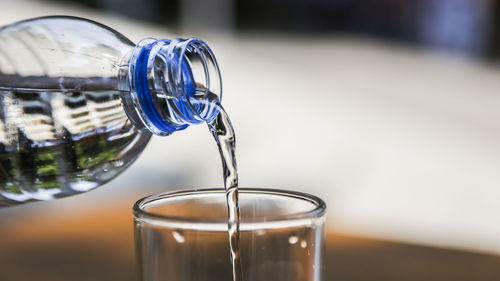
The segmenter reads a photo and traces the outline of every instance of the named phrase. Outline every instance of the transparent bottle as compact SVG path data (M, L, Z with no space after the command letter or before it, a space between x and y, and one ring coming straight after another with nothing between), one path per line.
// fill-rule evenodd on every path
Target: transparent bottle
M169 40L144 39L135 44L113 29L98 23L81 18L56 16L31 19L0 28L0 206L7 206L35 200L46 200L88 191L114 178L131 164L141 153L153 134L165 136L194 124L210 122L218 115L222 91L219 69L212 51L203 41L194 38Z

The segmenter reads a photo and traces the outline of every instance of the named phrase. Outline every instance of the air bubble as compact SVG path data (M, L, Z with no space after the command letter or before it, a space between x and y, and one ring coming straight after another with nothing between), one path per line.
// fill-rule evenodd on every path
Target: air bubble
M307 242L304 240L303 239L300 243L301 248L306 248L307 246Z
M298 242L299 238L296 236L290 236L289 239L289 243L292 244L296 244Z
M179 243L183 243L185 242L185 238L181 232L177 231L173 231L172 234L173 238Z

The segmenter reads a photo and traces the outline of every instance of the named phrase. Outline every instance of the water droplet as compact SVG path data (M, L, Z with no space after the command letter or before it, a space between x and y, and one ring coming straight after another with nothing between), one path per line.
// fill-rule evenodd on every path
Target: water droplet
M296 244L298 242L299 238L296 236L290 236L289 239L289 243L292 244Z
M179 243L183 243L185 242L185 238L182 233L178 231L174 231L173 230L172 235L177 242Z
M307 246L307 242L304 240L303 239L300 243L301 248L306 248Z

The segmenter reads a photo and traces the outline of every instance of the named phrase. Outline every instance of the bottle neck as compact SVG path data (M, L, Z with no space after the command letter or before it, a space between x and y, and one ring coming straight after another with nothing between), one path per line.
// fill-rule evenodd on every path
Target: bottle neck
M144 39L135 47L129 60L127 78L130 91L129 110L134 119L139 119L142 124L153 133L159 135L168 135L176 131L186 129L189 125L205 122L211 122L217 115L219 111L219 104L222 97L221 79L218 65L210 48L202 41L196 38L186 39L164 40Z

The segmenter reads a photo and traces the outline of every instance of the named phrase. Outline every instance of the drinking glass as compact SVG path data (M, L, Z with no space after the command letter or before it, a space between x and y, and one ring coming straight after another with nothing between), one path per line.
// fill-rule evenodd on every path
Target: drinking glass
M149 196L136 202L133 208L135 225L136 259L140 281L231 281L233 277L230 256L226 197L224 189L201 189L172 192ZM326 205L320 198L304 193L280 190L253 188L249 189L239 188L240 222L240 242L239 247L243 281L320 281L322 274L322 255L325 237L325 223Z

